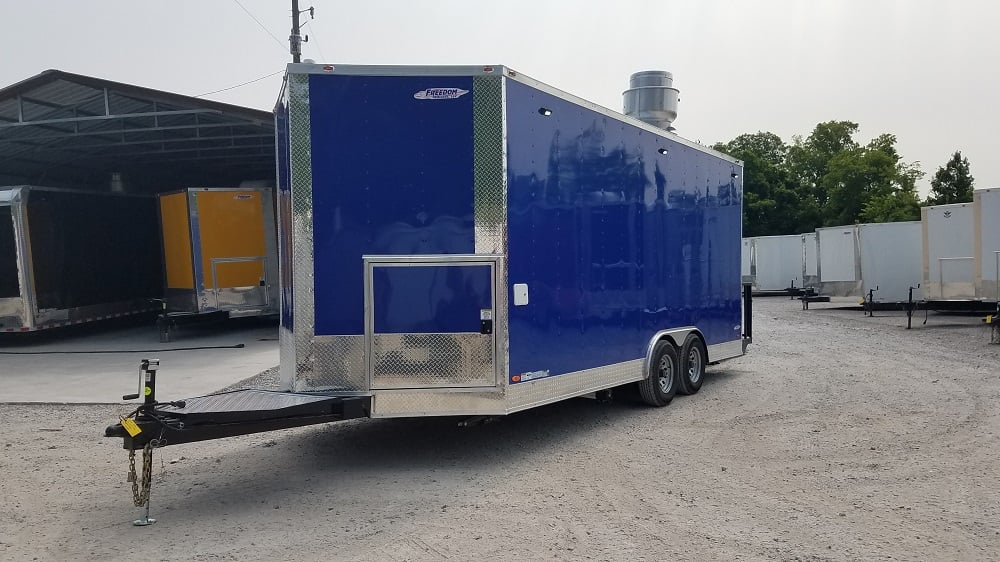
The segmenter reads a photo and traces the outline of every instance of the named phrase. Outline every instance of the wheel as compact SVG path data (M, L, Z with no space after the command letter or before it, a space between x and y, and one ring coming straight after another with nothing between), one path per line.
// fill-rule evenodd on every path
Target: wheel
M678 388L680 394L690 395L698 392L703 382L707 360L705 346L700 337L695 334L689 334L682 347L680 358L681 367Z
M651 371L648 377L637 384L643 402L652 406L663 407L670 403L676 393L678 384L678 354L675 346L670 341L661 341L656 344L653 353L653 360L651 364Z

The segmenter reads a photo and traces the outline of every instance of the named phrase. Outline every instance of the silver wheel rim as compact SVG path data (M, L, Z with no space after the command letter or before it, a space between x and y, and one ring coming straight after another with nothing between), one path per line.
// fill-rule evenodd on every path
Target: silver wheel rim
M658 382L661 393L668 394L672 388L673 382L673 364L669 356L665 355L661 357L658 368Z
M700 380L702 368L702 359L700 351L693 346L689 351L687 359L688 366L687 375L690 381L696 383Z

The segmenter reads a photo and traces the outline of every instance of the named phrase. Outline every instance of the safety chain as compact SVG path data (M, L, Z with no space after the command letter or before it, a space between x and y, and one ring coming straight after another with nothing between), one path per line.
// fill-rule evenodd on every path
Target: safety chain
M143 465L141 483L137 477L135 462L135 449L129 450L129 468L128 481L132 483L132 490L134 505L140 507L146 505L149 500L152 477L152 454L153 444L151 442L146 444L143 450Z

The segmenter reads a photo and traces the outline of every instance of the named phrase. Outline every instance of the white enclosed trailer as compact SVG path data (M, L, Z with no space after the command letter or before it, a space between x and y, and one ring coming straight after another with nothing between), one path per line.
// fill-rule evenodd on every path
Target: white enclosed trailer
M819 289L822 294L834 296L861 296L861 266L857 224L847 226L816 228L818 248L818 256L817 271L819 279Z
M974 215L974 236L975 280L977 295L980 299L991 300L1000 302L1000 284L998 280L1000 276L1000 188L975 190L973 199Z
M976 266L972 203L953 204L925 207L921 209L923 260L923 292L925 300L972 300L976 298L976 288L975 277Z
M816 232L801 234L802 252L802 284L805 288L814 286L819 282L818 269L818 245Z
M921 259L921 224L918 220L905 222L858 224L858 242L861 264L861 296L867 296L870 290L874 290L872 302L903 302L908 300L910 287L917 287L922 282ZM915 289L914 298L919 298L919 289Z
M909 222L871 223L817 229L819 291L827 295L867 297L871 291L874 302L901 302L907 300L909 287L915 287L921 283L921 223L916 221Z
M750 274L754 277L754 288L758 291L783 291L791 287L802 287L802 243L800 235L781 235L753 237L744 240L744 253L746 249L746 241L750 241L752 245Z

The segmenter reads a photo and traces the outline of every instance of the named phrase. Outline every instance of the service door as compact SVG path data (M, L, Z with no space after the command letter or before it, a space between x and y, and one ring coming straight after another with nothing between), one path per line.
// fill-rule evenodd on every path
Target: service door
M497 262L492 256L440 255L436 256L365 256L366 334L370 387L375 390L400 389L496 387L497 381L495 325L496 280Z

